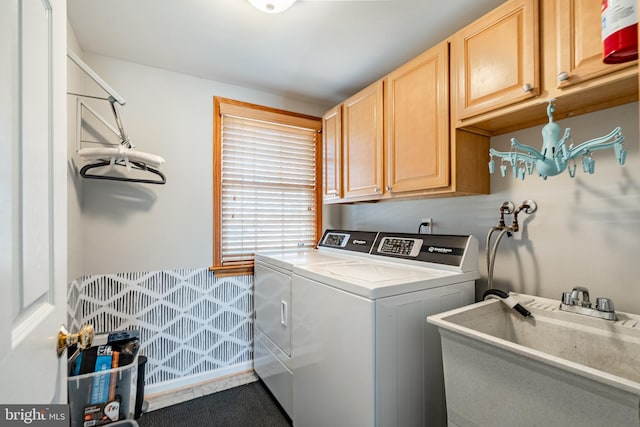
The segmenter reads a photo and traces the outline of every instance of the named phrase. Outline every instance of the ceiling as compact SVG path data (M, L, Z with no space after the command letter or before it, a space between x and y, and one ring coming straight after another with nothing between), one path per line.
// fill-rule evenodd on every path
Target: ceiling
M505 1L499 0L299 0L282 14L268 14L258 11L246 0L67 0L69 21L84 52L89 52L208 79L262 90L332 107Z

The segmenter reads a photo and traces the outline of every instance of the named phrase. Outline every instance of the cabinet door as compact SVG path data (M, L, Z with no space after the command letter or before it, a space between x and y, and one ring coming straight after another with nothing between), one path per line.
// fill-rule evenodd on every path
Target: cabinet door
M342 105L338 105L327 112L323 117L323 201L328 202L342 198L342 185L341 181L342 167Z
M386 191L394 193L443 187L449 185L449 139L448 42L443 42L414 59L388 75L385 84L386 121L387 143L386 147L387 179Z
M382 195L383 177L383 81L379 81L344 101L343 106L343 176L344 198L354 198L368 196L372 199Z
M604 64L602 60L603 52L601 33L601 0L557 0L556 4L555 23L549 23L549 28L555 28L557 32L557 47L558 57L557 84L560 88L569 86L636 65L637 61L614 65Z
M455 59L455 71L457 90L457 118L463 119L519 102L540 94L538 33L538 0L513 0L507 2L463 29L454 35L452 53Z

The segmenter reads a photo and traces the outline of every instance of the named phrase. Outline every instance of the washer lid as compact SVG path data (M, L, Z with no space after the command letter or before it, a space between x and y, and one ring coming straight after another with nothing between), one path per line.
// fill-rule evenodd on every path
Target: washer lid
M374 299L396 295L473 280L480 277L479 272L463 273L437 269L412 267L397 263L365 260L355 260L349 262L330 264L321 264L301 266L294 269L295 275L302 276L339 289L370 299Z
M370 282L374 284L396 283L409 282L447 276L453 273L443 271L427 269L416 271L407 268L385 264L369 263L356 263L351 263L335 265L329 268L325 268L331 276L337 277L345 280Z

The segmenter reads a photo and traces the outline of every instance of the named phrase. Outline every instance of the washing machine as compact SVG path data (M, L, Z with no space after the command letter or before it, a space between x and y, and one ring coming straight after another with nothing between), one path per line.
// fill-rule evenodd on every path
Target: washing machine
M292 353L292 280L294 266L322 264L339 264L349 262L355 256L368 255L377 235L375 232L341 230L325 233L320 243L324 246L322 251L312 248L301 249L292 251L276 251L257 253L255 257L254 280L254 353L253 362L254 370L266 385L288 415L293 419L293 377L291 361Z
M379 232L367 253L336 263L316 263L294 265L291 286L291 356L289 361L292 383L292 419L295 427L346 426L446 426L446 413L440 342L437 328L426 323L426 316L473 303L475 294L475 282L480 276L478 265L478 244L474 236L431 235ZM339 230L326 232L318 247L319 252L349 251L346 247L338 248L342 241Z

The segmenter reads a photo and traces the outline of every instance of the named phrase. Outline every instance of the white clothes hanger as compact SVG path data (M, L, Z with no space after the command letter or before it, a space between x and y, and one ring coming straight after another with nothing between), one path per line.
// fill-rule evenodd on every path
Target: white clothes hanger
M67 56L77 65L97 84L107 93L108 97L104 98L74 93L69 94L78 96L77 113L78 155L84 159L92 162L82 167L80 173L84 178L159 184L166 184L166 177L157 168L164 164L164 159L158 155L137 151L125 132L116 104L125 105L126 101L76 54L68 49ZM120 139L120 144L114 147L83 148L81 135L83 111L86 111L95 117ZM132 168L156 175L153 179L115 175L89 173L92 169L124 165L129 172ZM109 101L117 125L117 129L113 126L80 98L91 98Z

